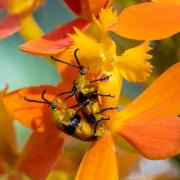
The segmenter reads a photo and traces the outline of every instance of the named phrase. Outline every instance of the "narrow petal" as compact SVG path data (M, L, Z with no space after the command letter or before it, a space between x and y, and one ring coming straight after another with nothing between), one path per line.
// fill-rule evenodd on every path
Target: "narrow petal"
M39 86L41 87L36 87L26 88L19 90L13 92L6 95L3 99L7 109L12 115L17 120L24 125L37 131L42 131L50 129L55 129L56 128L51 116L50 110L48 105L41 104L28 102L24 100L24 97L28 97L30 99L41 100L41 95L43 90L47 89L47 94L45 95L47 99L52 100L57 92L54 87L48 86Z
M10 15L8 16L7 16L3 19L0 21L0 39L5 38L11 35L12 35L18 31L20 27L18 19L19 18L15 15Z
M180 1L178 0L152 0L150 1L161 3L171 3L180 5Z
M174 4L158 3L152 2L148 2L146 3L142 3L128 7L122 11L122 12L118 17L117 21L112 27L112 31L113 31L119 35L127 38L139 40L156 40L166 38L175 34L179 32L180 30L180 6Z
M146 116L141 116L142 119L151 121L153 119L159 119L169 117L174 117L179 115L180 113L180 95L179 91L180 87L180 62L178 62L166 71L149 87L139 96L134 100L124 109L120 112L118 113L118 117L116 117L117 119L113 125L115 129L122 125L123 125L124 122L128 121L132 118L139 116L145 112L149 114Z
M68 36L69 33L73 34L74 33L73 26L75 26L81 29L81 30L85 30L88 28L89 24L89 22L81 19L76 19L68 23L63 26L59 27L57 27L54 31L50 32L46 35L31 41L27 42L20 46L20 48L21 50L31 54L38 55L51 55L63 52L64 49L72 43L72 41Z
M180 118L176 117L172 118L154 119L148 120L150 121L146 121L141 117L142 118L136 117L138 118L132 118L132 120L125 123L123 127L118 131L118 133L131 143L142 155L149 159L166 159L171 157L177 154L180 150ZM148 113L144 113L142 117L148 116Z
M45 179L56 164L60 154L62 151L64 141L62 136L61 135L58 131L54 131L52 132L38 133L34 132L29 139L23 150L18 163L18 169L26 174L32 179L40 180Z
M5 94L7 89L2 90L4 91L0 91L0 127L0 154L6 162L10 165L12 165L14 162L16 158L17 154L17 145L15 132L13 124L13 119L7 111L3 103L2 98Z
M92 180L96 179L101 180L118 180L118 167L117 156L114 143L112 138L110 134L108 133L102 137L103 138L94 143L86 153L82 161L77 173L76 180L84 180L84 179L88 180Z
M133 48L126 50L122 55L117 58L117 64L119 68L120 72L124 78L128 81L135 82L139 81L140 82L145 81L149 75L149 74L152 70L152 65L147 61L153 57L147 52L151 50L151 49L149 45L149 42L145 41L145 42Z

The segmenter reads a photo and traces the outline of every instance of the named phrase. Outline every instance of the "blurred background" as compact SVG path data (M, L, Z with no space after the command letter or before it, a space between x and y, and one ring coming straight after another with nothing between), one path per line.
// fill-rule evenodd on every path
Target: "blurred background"
M43 58L26 54L22 52L17 47L24 42L24 41L18 32L16 34L0 41L0 88L3 88L5 84L9 84L9 91L28 86L47 84L54 85L60 81L60 77L54 66L46 61L43 60ZM139 156L133 152L128 152L122 149L118 149L122 164L120 164L120 170L124 167L128 166L128 162L125 158L133 162L131 167L125 169L123 173L120 173L123 178L132 180L149 179L172 179L180 179L180 155L169 160L159 161L151 161ZM179 34L167 39L153 42L154 49L151 53L153 54L153 58L150 62L155 66L151 78L143 84L137 83L127 83L125 80L123 84L122 94L132 99L137 96L160 74L173 64L180 59L180 34ZM55 26L64 24L75 17L74 16L61 0L47 0L41 7L34 12L34 17L42 29L46 32L53 30ZM62 172L65 172L73 168L71 176L72 178L75 173L85 150L87 148L88 144L70 138L69 143L66 143L64 152L66 152L61 158L61 164L58 164L57 169ZM29 130L15 121L15 125L18 141L19 149L22 148L29 134ZM122 52L130 47L136 46L137 42L117 37L113 34L111 34L117 44L119 52ZM115 0L114 5L119 11L129 5L133 4L144 1L140 0ZM72 165L68 162L68 158L75 159L77 163ZM0 15L4 15L1 12ZM72 148L74 149L72 153ZM121 44L121 47L118 45Z

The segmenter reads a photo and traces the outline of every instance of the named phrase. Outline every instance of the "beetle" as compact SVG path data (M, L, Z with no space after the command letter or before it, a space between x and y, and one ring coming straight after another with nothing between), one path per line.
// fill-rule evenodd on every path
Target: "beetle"
M99 123L102 121L100 119L98 124L91 124L89 123L77 113L74 109L70 108L67 108L67 107L66 103L56 96L54 100L51 102L45 98L45 96L46 90L44 90L41 95L41 100L36 100L25 97L23 98L28 102L41 103L49 105L49 106L51 110L52 117L58 129L64 132L64 133L76 138L80 140L87 141L94 141L102 137L105 132L105 128L103 123Z
M98 96L107 97L115 97L110 94L104 94L98 93L98 91L97 87L94 83L99 81L103 82L108 80L111 76L103 76L97 79L89 81L86 76L88 71L88 68L81 65L79 60L77 56L77 51L80 49L76 49L74 52L74 56L77 63L77 65L73 64L70 63L63 60L58 59L53 56L51 56L52 59L58 62L66 64L75 68L79 69L79 72L77 77L75 81L74 79L72 90L71 91L63 92L57 95L57 97L60 96L67 94L71 94L64 99L65 101L73 96L75 96L77 102L78 103L73 106L70 107L72 108L79 107L78 111L77 112L81 111L88 123L97 124L101 121L104 120L109 120L110 118L102 115L102 112L109 110L117 109L117 107L110 107L104 108L102 109L99 101Z

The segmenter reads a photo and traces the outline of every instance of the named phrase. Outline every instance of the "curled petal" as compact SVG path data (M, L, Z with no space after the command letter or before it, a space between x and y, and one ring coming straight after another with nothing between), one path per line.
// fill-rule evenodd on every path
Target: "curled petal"
M180 1L178 0L152 0L153 2L162 3L171 3L180 5Z
M113 179L114 180L118 180L118 169L117 156L114 143L112 137L109 133L106 133L101 139L94 143L86 153L83 159L79 168L76 176L76 180L84 180L84 179L88 180L92 180L96 179L101 180L109 180Z
M117 64L119 68L120 72L124 78L128 81L136 82L137 81L145 81L149 75L149 74L152 70L152 66L148 60L153 57L147 52L151 50L151 49L149 46L149 41L148 43L147 41L136 47L126 50L122 55L117 58Z
M26 88L19 90L15 91L4 96L3 100L5 104L7 109L13 116L16 119L21 123L26 126L33 129L33 130L40 131L51 130L56 129L55 124L52 119L49 107L47 104L34 103L25 101L23 97L28 97L29 99L40 100L41 100L41 95L43 90L47 90L46 98L50 101L53 99L55 94L57 94L57 93L56 89L50 86L39 86L41 87L36 87Z
M33 133L30 137L22 152L18 162L17 169L25 173L32 179L40 180L45 179L56 164L60 154L62 151L64 141L62 136L61 135L58 131L55 131L51 132L47 132L41 133L33 132Z
M12 35L18 31L20 27L18 17L15 15L11 15L7 16L3 19L0 22L0 39L5 38L11 35Z
M65 26L58 27L53 31L48 33L47 35L35 39L25 43L22 45L20 47L21 50L31 54L38 55L52 55L60 53L64 51L64 49L72 43L72 40L68 37L68 33L74 34L73 26L75 26L81 29L82 30L86 30L89 26L89 22L82 19L76 19L72 21L64 25Z
M180 118L176 117L172 118L154 119L152 119L148 121L144 121L143 117L147 116L148 116L148 113L144 113L142 118L137 117L131 120L124 124L122 128L120 129L119 129L118 133L131 143L142 155L149 159L166 159L178 154L178 153L180 149Z
M175 34L179 32L180 30L180 7L179 5L163 3L148 2L146 3L141 3L136 5L130 6L123 10L121 14L119 15L117 20L116 22L112 27L112 31L113 31L119 35L127 38L139 40L156 40L166 38Z

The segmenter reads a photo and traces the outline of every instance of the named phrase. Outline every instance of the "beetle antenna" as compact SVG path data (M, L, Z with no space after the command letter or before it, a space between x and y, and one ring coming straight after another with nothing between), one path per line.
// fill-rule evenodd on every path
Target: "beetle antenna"
M68 65L79 69L79 66L77 66L68 62L58 59L53 56L51 56L51 60L52 59L55 61L66 64Z
M49 104L47 102L39 100L36 100L30 99L26 97L24 97L24 101L25 100L29 102L33 102L38 103Z
M75 57L77 64L78 62L79 68L80 69L82 69L83 66L81 65L79 60L77 56L77 51L78 53L79 49L75 49L74 53L74 57Z
M47 104L51 105L52 103L44 97L44 96L47 91L46 89L44 90L43 91L41 95L41 97Z

